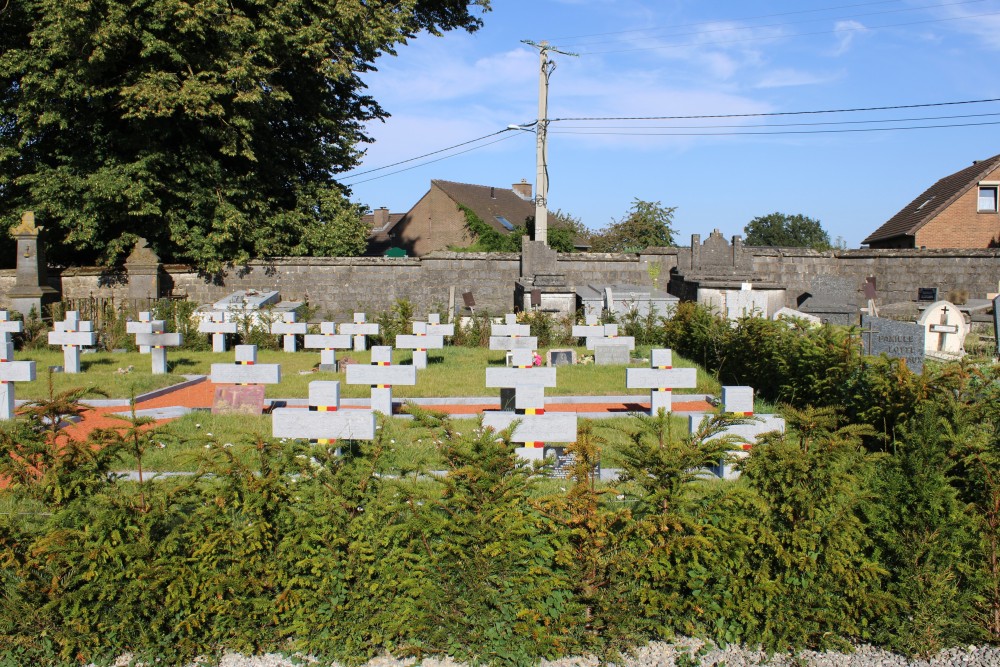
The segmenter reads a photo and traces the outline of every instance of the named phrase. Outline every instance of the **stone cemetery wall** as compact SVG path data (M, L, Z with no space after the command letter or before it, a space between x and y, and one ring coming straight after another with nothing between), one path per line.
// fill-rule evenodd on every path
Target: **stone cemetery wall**
M354 311L378 311L390 308L398 298L413 302L419 315L448 304L449 288L454 286L456 303L461 305L463 292L472 291L478 307L497 314L511 310L515 283L520 274L520 256L513 253L437 253L421 258L289 258L232 270L223 277L205 276L184 266L168 265L163 266L163 289L176 296L208 304L240 289L278 290L285 300L307 300L320 308L320 314L348 318ZM968 290L970 298L996 291L1000 273L1000 250L855 250L820 252L802 249L746 248L752 254L755 280L787 286L786 305L795 308L797 298L806 292L842 303L862 304L860 288L867 276L876 276L880 303L915 300L918 287L937 287L941 299L957 288ZM558 270L566 275L567 285L641 285L665 289L682 248L664 248L640 254L564 254L559 257ZM104 297L127 299L127 276L103 273L100 268L82 267L49 272L53 286L60 286L64 298ZM14 270L0 272L0 308L8 304L5 294L14 286Z

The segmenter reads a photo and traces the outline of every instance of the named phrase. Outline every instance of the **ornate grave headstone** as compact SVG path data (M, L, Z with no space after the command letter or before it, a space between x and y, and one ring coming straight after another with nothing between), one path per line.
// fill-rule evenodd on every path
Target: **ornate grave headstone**
M237 345L235 349L236 364L212 364L210 380L215 385L237 385L233 387L215 387L215 391L212 409L212 414L262 414L264 401L265 384L278 384L281 380L281 364L257 364L257 347L253 345Z
M651 405L650 414L655 416L661 409L667 412L671 412L672 388L694 388L697 384L697 371L693 368L672 368L672 351L668 349L652 349L651 354L651 368L647 369L639 368L626 368L626 387L630 389L651 389Z
M168 373L167 356L167 348L181 346L184 337L179 333L166 333L162 332L163 321L153 321L152 325L159 325L160 331L152 333L136 333L136 344L141 347L146 345L150 351L152 366L151 374L164 374Z
M391 346L374 346L372 350L372 364L368 365L360 364L350 364L346 370L346 380L347 384L371 385L371 410L392 416L392 385L416 385L416 367L411 365L391 365Z
M294 311L290 311L282 314L281 319L271 324L270 330L273 335L281 335L283 338L283 350L286 352L296 352L297 346L297 335L306 335L308 328L308 324L304 322L296 322L296 315Z
M945 359L957 359L965 355L964 342L969 330L965 317L958 307L947 301L937 301L927 306L916 323L925 328L925 353L929 356Z
M363 351L367 349L367 336L376 335L380 332L380 326L376 323L366 323L366 313L354 313L352 323L345 323L340 325L339 329L339 333L353 336L353 349L356 351Z
M320 370L333 372L337 372L336 349L350 349L352 345L351 336L347 334L336 334L336 324L332 322L322 322L320 326L321 334L307 334L304 338L304 347L308 349L321 349L321 355Z
M207 319L203 319L199 322L198 329L199 333L205 333L212 334L213 346L213 352L220 353L227 351L227 334L234 335L237 333L237 323L234 321L226 321L226 313L223 311L213 311L207 315Z
M309 410L290 408L278 408L272 411L272 436L278 438L305 439L318 444L329 444L338 440L371 440L375 438L376 420L373 410L340 410L340 381L314 381L309 383Z
M162 320L152 320L152 312L146 311L139 312L138 321L128 321L126 324L126 332L133 335L140 334L163 333L165 330L165 322ZM139 352L145 354L151 353L149 345L139 345Z
M925 354L925 328L919 324L904 322L863 314L861 318L861 335L865 355L877 355L881 354L905 360L907 367L915 373L922 373Z
M45 306L58 300L59 292L48 284L47 267L44 254L44 247L39 237L44 227L35 225L35 217L33 211L25 211L22 215L20 224L13 228L10 233L16 239L17 253L16 257L15 286L6 295L11 304L12 309L21 313L24 319L28 318L33 309L38 317L43 317Z
M443 335L427 335L428 324L423 322L413 322L413 335L399 334L396 338L396 349L413 349L412 361L415 368L419 369L427 369L427 349L443 349L444 345Z
M80 321L78 311L66 311L65 320L54 324L55 330L48 333L48 341L50 345L61 345L64 353L64 372L76 374L80 372L80 353L81 347L93 347L96 343L96 334L93 330L92 323L88 321Z

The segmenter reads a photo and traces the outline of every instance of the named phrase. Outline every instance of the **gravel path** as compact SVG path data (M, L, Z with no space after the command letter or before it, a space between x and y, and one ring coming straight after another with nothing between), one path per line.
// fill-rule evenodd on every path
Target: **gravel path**
M762 652L732 646L725 649L705 647L700 640L683 639L673 644L653 642L611 667L724 667L996 667L1000 667L1000 647L989 646L952 648L926 659L911 659L868 646L858 647L854 653L846 654L842 653L805 651L797 655L776 655L769 657ZM327 667L331 663L297 662L277 655L243 656L235 654L226 654L219 667L292 667L303 664L318 667ZM590 656L540 662L539 667L599 667L599 660ZM372 659L363 667L411 667L416 664L415 660L399 660L389 657ZM421 663L421 667L466 667L463 663L447 659L426 659ZM124 656L117 664L123 667L129 663Z

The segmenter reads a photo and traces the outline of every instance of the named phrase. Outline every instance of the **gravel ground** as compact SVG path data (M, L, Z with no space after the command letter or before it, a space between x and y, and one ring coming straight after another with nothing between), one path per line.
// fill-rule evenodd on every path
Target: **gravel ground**
M621 660L615 667L723 667L869 667L1000 667L1000 647L989 646L952 648L926 659L911 659L868 646L858 646L853 654L805 651L797 655L774 655L769 657L763 652L732 646L725 649L706 647L700 640L683 639L673 644L655 642L636 650L633 655ZM243 656L235 654L226 654L219 667L294 667L302 664L326 667L328 663L298 662L277 655ZM592 657L577 657L541 662L539 667L598 667L599 661ZM412 667L416 661L384 657L370 660L364 667ZM466 667L461 663L448 659L428 659L421 662L421 667ZM129 663L124 656L117 664L123 667Z

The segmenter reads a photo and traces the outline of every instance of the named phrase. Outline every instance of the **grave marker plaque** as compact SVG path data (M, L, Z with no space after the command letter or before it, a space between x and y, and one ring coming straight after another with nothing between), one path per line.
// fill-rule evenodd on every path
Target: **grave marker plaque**
M263 412L265 396L265 385L238 385L215 387L213 403L210 414L234 414L259 415Z
M933 302L938 300L938 289L934 287L922 287L918 289L918 295L917 300L921 302Z
M888 319L863 314L861 320L861 334L865 355L884 355L905 360L908 368L916 373L922 373L925 354L925 328L919 324Z

